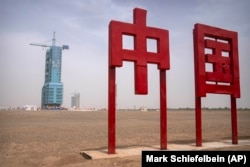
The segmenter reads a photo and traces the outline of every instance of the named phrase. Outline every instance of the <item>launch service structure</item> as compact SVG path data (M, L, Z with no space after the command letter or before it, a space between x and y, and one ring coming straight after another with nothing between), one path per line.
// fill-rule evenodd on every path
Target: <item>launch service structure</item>
M55 31L53 34L52 45L41 44L37 43L32 43L29 45L38 46L39 46L47 48L46 52L45 67L45 79L44 84L42 88L41 107L43 109L61 109L63 101L63 84L61 81L61 75L62 55L62 50L66 49L70 49L68 45L56 46Z

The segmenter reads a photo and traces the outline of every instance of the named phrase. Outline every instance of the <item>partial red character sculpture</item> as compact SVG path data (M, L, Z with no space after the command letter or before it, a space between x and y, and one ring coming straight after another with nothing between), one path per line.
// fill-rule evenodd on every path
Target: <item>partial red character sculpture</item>
M196 100L195 98L196 112L196 145L201 147L202 143L202 131L201 108L201 97L206 97L206 93L225 94L229 94L231 97L231 112L232 134L232 143L237 145L238 141L236 102L236 98L240 98L240 82L239 71L238 48L238 41L237 32L222 29L206 25L200 24L196 24L193 31L194 43L194 56L195 78L195 92Z
M135 81L135 94L148 94L147 63L153 63L158 65L160 76L160 112L161 120L160 124L161 130L161 149L167 149L166 120L166 107L167 109L166 100L166 70L170 69L169 56L169 35L167 30L151 27L146 27L146 10L135 8L133 14L134 18L133 20L133 24L116 21L111 21L109 25L109 82L108 99L109 103L108 108L108 154L115 154L115 114L116 110L115 105L116 104L115 100L115 75L116 77L115 68L118 67L122 67L123 61L130 61L134 62ZM122 37L124 35L132 36L134 40L134 50L124 49L123 50ZM157 53L147 51L147 39L152 39L156 40L157 44Z

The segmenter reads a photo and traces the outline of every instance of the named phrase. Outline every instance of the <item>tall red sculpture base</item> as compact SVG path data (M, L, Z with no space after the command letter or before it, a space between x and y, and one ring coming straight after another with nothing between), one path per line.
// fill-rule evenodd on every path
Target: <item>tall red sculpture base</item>
M196 116L195 114L196 120L196 146L202 146L202 121L201 104L201 99L200 97L196 97L196 109L195 107ZM238 144L238 136L237 119L237 111L236 102L236 98L234 98L231 94L231 119L232 137L232 144Z
M108 116L108 154L115 154L116 142L116 106L115 108L116 100L115 101L116 94L115 75L116 70L114 69L116 68L109 68L109 90L108 88L109 94L109 100L108 107L109 105ZM167 102L166 89L166 71L161 69L160 74L160 148L163 149L167 149L167 107L166 100Z

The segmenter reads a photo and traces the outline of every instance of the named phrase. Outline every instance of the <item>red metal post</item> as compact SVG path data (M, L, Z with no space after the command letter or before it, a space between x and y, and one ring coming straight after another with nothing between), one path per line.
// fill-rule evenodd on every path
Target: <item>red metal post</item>
M161 149L167 149L167 113L166 111L167 107L166 100L167 102L166 89L166 70L160 70L160 102L160 132L161 144L160 142Z
M116 122L115 124L116 116L116 90L115 81L116 75L115 67L109 67L109 73L108 90L108 94L109 98L108 103L108 153L111 154L115 154L116 136L116 127L115 129Z
M237 120L237 113L236 102L236 98L231 95L231 117L232 133L232 144L238 144L238 135Z
M196 97L195 102L195 108L196 106L195 110L196 126L196 146L202 146L202 120L201 105L201 97Z

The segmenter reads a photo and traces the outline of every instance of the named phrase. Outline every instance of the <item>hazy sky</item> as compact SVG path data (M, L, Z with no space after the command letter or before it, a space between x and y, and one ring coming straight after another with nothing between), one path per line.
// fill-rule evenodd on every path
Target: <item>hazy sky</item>
M46 50L41 47L29 46L31 42L41 43L52 39L53 31L56 31L57 45L69 44L70 50L63 50L62 67L62 81L64 85L64 101L63 106L69 107L72 94L76 91L81 94L81 107L87 107L106 108L108 103L108 79L108 25L111 20L116 20L133 23L133 9L137 7L147 9L147 25L169 30L170 36L170 69L167 73L167 105L172 108L181 107L194 107L194 75L192 31L195 23L202 23L238 32L240 69L241 98L237 100L238 107L250 107L250 74L249 70L250 58L250 0L192 0L188 1L184 0L75 0L0 0L0 106L23 106L27 104L41 105L41 90L44 82L45 60ZM149 95L134 95L134 81L133 62L124 62L122 68L117 68L117 108L138 108L142 106L159 108L159 77L156 65L149 65L148 71L149 87ZM210 94L202 100L202 107L221 107L230 106L230 95L218 95ZM125 45L130 45L129 41L125 41Z

